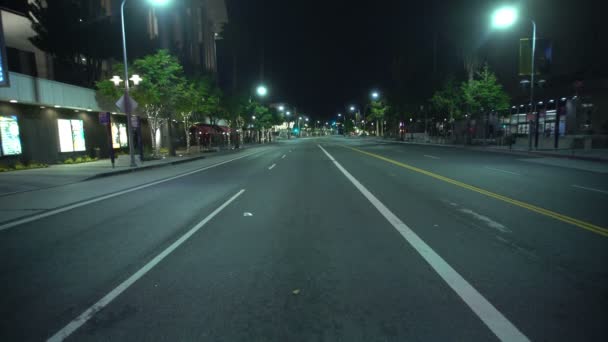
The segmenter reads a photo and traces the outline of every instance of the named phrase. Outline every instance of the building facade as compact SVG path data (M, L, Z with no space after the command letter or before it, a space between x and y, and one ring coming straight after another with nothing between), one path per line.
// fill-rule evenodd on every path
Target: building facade
M69 158L86 155L93 157L107 157L111 149L128 149L126 118L118 109L105 101L99 101L94 89L57 81L64 79L50 55L39 49L30 42L29 38L36 35L26 14L16 10L28 7L16 1L17 5L0 9L7 59L9 87L0 87L0 165L34 162L57 163ZM133 5L124 13L135 17L129 25L136 25L138 18L143 18L143 36L127 36L127 42L148 39L154 49L167 48L179 57L188 72L215 72L217 64L215 57L215 40L221 36L221 28L226 19L225 3L221 0L181 1L175 0L172 9L153 9L143 1L129 0ZM90 9L98 15L108 17L114 22L120 23L120 0L100 0ZM165 127L162 131L163 146L171 135L175 144L186 140L176 135L183 131L174 126L170 135ZM143 146L151 147L151 137L144 117L141 130ZM100 123L99 113L112 113L110 126ZM106 71L113 61L109 60L103 63ZM135 59L138 54L129 52ZM108 72L102 73L102 77L106 77ZM120 36L115 40L120 43Z

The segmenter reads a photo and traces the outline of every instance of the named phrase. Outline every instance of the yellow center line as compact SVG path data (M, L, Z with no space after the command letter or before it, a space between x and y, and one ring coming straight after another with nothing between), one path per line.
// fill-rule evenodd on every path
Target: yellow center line
M436 179L488 196L511 204L555 219L593 232L603 236L608 237L608 228L601 227L593 224L570 217L553 211L511 198L468 184L422 169L376 154L355 148L342 145L344 147L363 154L376 158L412 171L423 174Z

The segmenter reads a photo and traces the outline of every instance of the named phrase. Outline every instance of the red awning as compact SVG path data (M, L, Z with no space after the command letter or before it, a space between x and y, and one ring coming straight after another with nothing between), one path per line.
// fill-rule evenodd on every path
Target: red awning
M231 131L231 129L229 127L225 126L218 126L220 125L216 126L217 127L219 132L230 133Z
M196 125L195 127L195 131L199 134L213 134L218 132L212 127L213 126L208 125Z

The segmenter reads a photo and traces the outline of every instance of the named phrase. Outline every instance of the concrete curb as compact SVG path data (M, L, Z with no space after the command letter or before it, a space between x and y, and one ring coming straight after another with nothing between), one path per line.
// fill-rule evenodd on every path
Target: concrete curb
M493 148L494 147L478 148L467 146L463 146L451 144L422 143L414 142L398 141L377 139L375 141L403 144L410 144L415 145L439 147L464 149L474 151L498 153L522 155L523 156L546 157L551 157L568 159L583 160L604 163L608 163L608 158L567 154L562 154L539 151L512 150Z
M83 181L86 181L94 179L102 178L124 174L142 171L173 165L176 165L184 163L199 160L204 159L208 156L198 156L200 157L187 158L187 159L172 161L174 162L161 163L153 165L144 166L119 170L100 173L91 176L84 179Z

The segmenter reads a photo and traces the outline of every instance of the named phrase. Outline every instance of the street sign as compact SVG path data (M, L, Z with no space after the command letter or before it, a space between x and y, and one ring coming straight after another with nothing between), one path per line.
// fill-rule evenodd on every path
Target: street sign
M131 118L131 125L132 129L138 128L139 126L140 121L138 116L134 115L132 115Z
M99 115L99 123L103 125L108 125L110 121L110 113L108 112L100 112Z
M137 102L127 95L125 93L116 103L116 105L122 112L127 113L126 106L128 100L129 108L131 113L137 108L138 104Z
M541 38L536 38L535 57L535 75L545 75L549 73L551 68L553 52L552 43L550 40ZM531 72L532 40L527 38L520 39L519 60L519 76L529 76Z

